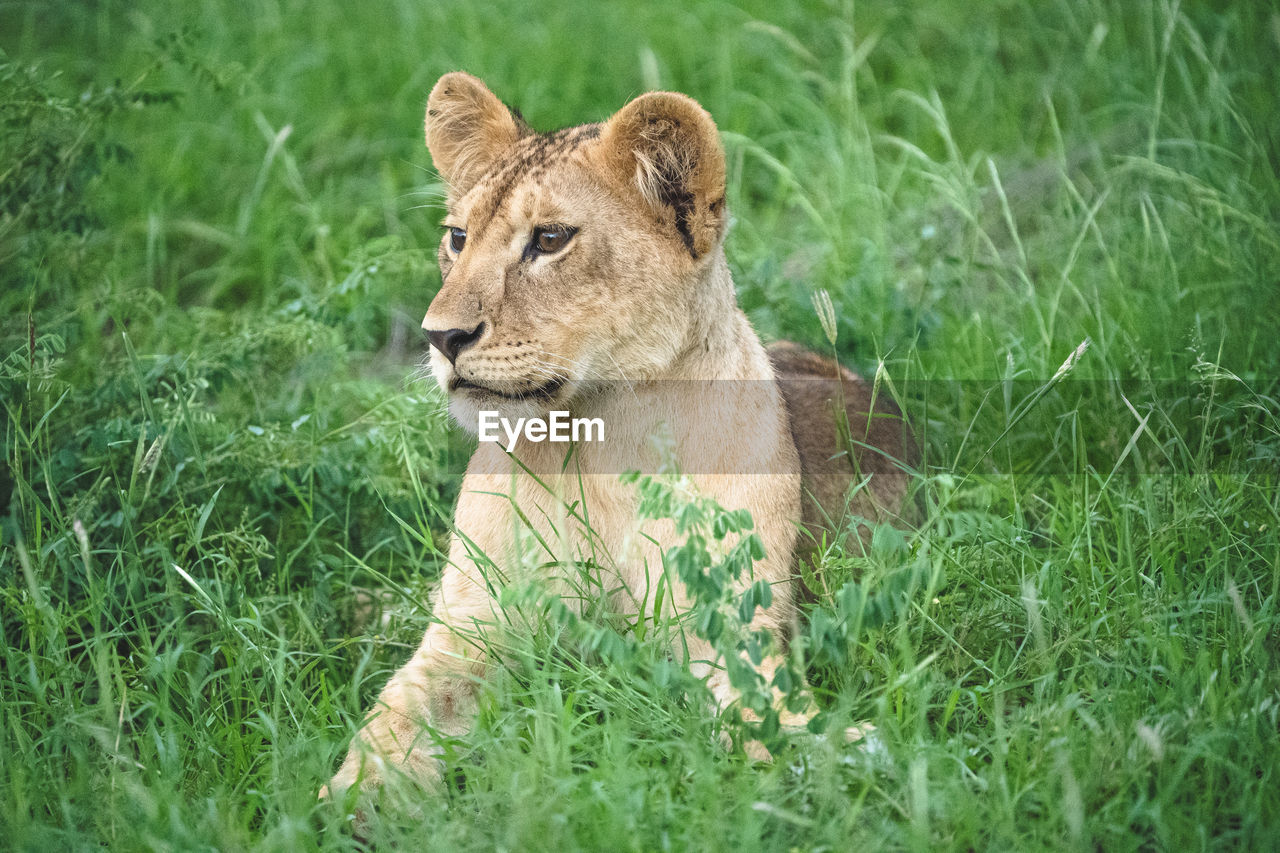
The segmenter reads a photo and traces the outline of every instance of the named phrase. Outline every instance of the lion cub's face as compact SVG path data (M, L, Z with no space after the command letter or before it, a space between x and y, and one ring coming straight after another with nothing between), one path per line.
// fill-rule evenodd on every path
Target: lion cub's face
M714 123L695 102L682 95L655 92L636 99L608 121L543 135L533 132L475 78L457 72L442 77L429 96L425 135L436 167L449 186L448 209L439 255L443 283L422 324L432 343L431 368L450 399L451 412L463 426L474 429L478 410L497 410L509 417L539 416L613 380L658 378L687 344L692 299L712 258L719 253L724 221L724 161Z

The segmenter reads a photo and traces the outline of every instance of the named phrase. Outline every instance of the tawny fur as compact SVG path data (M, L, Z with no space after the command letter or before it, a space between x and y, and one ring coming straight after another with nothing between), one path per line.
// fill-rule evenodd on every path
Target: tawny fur
M870 521L899 519L909 482L905 470L916 461L917 449L897 406L883 390L877 394L865 380L835 361L783 340L769 346L767 350L788 411L793 438L801 461L803 490L801 518L805 529L797 546L797 558L804 559L836 533L842 519L852 516Z
M866 385L836 364L788 345L768 354L737 304L723 249L725 163L715 124L695 101L674 93L643 94L603 124L535 135L474 77L454 72L440 79L427 102L426 139L437 168L449 186L447 225L466 230L465 248L455 253L446 234L439 253L443 282L422 324L427 331L474 330L475 340L451 361L433 348L430 364L458 422L474 430L479 409L496 409L509 418L535 416L554 408L605 421L609 441L578 444L575 471L560 475L564 445L519 443L512 459L495 444L481 443L469 464L456 509L449 560L432 601L433 621L416 653L388 682L326 793L379 785L393 767L430 787L440 776L438 735L465 734L475 713L477 685L491 664L478 650L477 635L511 629L494 596L495 587L538 578L576 607L570 583L542 568L553 561L527 547L536 537L554 549L556 563L590 560L605 574L616 610L650 613L665 550L676 540L672 522L638 520L636 491L617 477L626 468L655 471L668 454L691 475L692 488L728 508L749 510L767 552L754 576L774 583L774 605L758 614L754 626L784 636L795 615L794 570L801 520L816 527L822 516L802 494L801 478L830 518L840 519L855 473L832 426L831 385L839 376L854 435L898 458L908 451L895 409L879 406L891 418L867 420L871 400ZM872 475L854 501L863 514L896 513L908 483L902 468L873 453L858 456L861 476ZM691 664L723 705L736 699L710 647L690 637ZM541 257L528 252L532 231L550 224L578 229L563 250ZM590 530L565 506L575 502L589 514ZM689 605L678 582L670 588L680 611ZM665 452L652 438L665 432L671 440ZM768 677L781 660L775 656L761 667ZM806 374L829 380L807 386Z

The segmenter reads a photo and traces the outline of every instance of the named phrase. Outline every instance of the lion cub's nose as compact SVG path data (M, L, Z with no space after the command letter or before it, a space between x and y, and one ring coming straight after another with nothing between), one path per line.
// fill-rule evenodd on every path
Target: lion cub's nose
M426 333L431 345L440 351L451 363L455 362L457 355L477 341L483 333L485 326L483 322L470 331L456 328L444 330L427 330Z

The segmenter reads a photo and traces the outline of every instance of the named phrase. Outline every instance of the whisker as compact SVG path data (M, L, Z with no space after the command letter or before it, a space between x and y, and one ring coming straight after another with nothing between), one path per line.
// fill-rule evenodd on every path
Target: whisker
M532 351L534 355L561 362L565 367L574 367L573 361L564 357L547 351L540 348L534 348Z

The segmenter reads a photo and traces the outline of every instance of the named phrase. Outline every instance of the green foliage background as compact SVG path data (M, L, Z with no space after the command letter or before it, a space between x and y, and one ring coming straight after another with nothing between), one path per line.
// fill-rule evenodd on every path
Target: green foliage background
M349 848L342 817L314 801L373 693L420 635L458 481L440 398L412 374L423 347L416 326L435 290L440 191L419 132L425 97L438 74L461 67L479 75L541 129L601 119L649 87L691 93L715 115L729 152L730 256L741 303L764 336L827 346L811 300L822 289L833 298L839 354L900 398L923 440L915 531L882 531L865 553L832 546L821 559L829 591L813 615L808 675L833 724L875 722L877 750L804 739L764 767L718 745L724 723L675 683L660 643L621 658L560 638L553 619L494 681L476 732L450 753L456 781L411 821L386 821L376 841L447 849L1272 848L1280 841L1276 769L1280 764L1280 500L1277 489L1280 340L1280 11L1274 2L709 3L323 2L109 2L0 4L0 621L0 843L15 848ZM1084 340L1090 343L1065 379L1057 371Z

